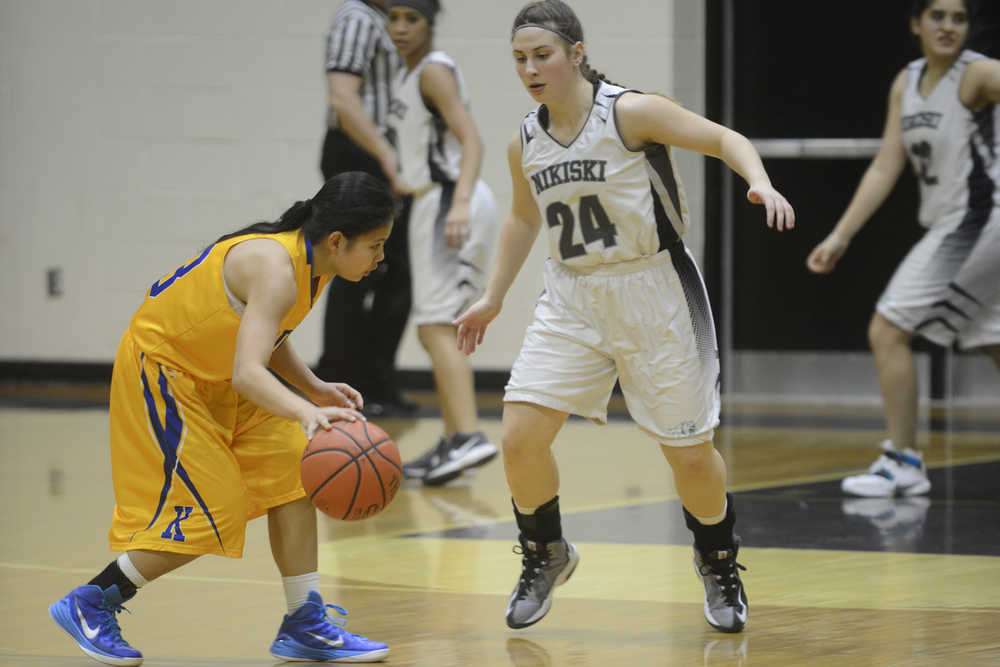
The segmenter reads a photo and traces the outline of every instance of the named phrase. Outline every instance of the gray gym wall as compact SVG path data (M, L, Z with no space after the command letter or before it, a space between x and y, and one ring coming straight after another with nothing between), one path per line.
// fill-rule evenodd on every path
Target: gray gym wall
M218 235L258 220L274 219L293 201L310 195L321 185L318 162L326 105L324 53L326 31L339 1L231 0L154 2L150 0L1 0L0 5L0 251L6 275L0 287L5 314L0 325L0 361L111 362L120 336L149 285L193 256ZM666 92L696 111L703 111L703 11L701 2L580 0L573 3L583 23L591 62L612 78L637 88ZM521 1L445 0L435 44L456 58L468 83L474 116L487 149L481 176L494 189L504 216L509 206L510 182L504 146L533 103L516 76L509 48L509 29ZM548 250L541 237L474 363L477 369L507 369L514 359L540 287L540 266ZM319 355L322 311L319 306L292 337L298 351L311 363ZM700 227L702 194L700 158L679 157L694 218ZM400 367L426 370L428 361L411 329L399 352ZM48 295L47 271L61 273L61 296ZM698 247L700 229L691 234Z

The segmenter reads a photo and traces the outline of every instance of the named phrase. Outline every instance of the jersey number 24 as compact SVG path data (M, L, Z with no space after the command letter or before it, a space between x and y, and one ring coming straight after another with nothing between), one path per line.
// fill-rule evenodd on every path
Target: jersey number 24
M601 240L605 248L616 246L617 230L601 204L597 195L581 196L579 207L579 224L583 243L574 243L574 228L576 219L570 206L560 201L551 203L546 210L547 223L550 228L561 226L559 249L563 260L587 254L585 244Z

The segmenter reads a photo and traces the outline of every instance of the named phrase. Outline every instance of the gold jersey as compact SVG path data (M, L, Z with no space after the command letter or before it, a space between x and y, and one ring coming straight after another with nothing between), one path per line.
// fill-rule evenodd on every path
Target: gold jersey
M145 355L166 367L179 369L201 380L212 382L231 381L237 333L242 319L230 303L223 280L223 263L230 249L239 243L258 238L269 238L279 242L286 248L292 260L298 292L296 303L283 319L280 334L274 344L276 350L300 322L306 317L330 277L313 275L312 245L299 229L275 234L249 234L232 238L213 244L192 260L151 285L144 301L130 322L129 331L139 348Z

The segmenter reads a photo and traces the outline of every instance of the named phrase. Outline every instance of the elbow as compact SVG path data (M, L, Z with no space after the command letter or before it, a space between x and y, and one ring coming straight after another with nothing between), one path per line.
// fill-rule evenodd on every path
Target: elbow
M249 390L253 385L252 374L252 370L243 365L238 364L234 364L232 380L232 388L238 393L245 396Z
M351 93L350 93L334 87L330 89L328 102L331 109L339 114L343 114L350 105Z
M732 165L739 155L748 148L756 154L756 149L750 141L743 135L735 131L725 127L724 130L718 138L718 142L714 149L707 152L705 154L722 160L728 164Z

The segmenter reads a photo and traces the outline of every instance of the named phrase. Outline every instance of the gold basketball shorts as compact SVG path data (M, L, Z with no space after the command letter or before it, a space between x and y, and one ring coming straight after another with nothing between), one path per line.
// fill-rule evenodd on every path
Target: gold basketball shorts
M127 331L120 343L114 364L110 402L110 435L112 472L116 503L108 539L112 549L122 551L142 549L190 554L214 554L237 558L242 557L246 521L265 514L270 509L304 497L298 466L307 440L298 423L275 416L241 397L228 382L204 382L178 369L164 367L141 352Z

